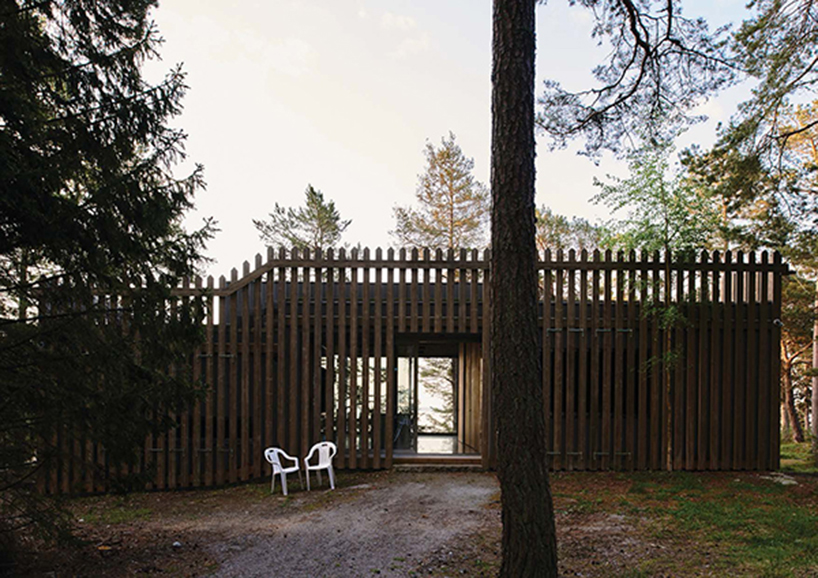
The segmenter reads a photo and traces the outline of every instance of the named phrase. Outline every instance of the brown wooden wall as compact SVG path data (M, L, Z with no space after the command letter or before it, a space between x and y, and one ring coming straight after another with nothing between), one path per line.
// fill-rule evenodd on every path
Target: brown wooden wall
M483 299L489 256L470 252L367 251L273 252L225 278L197 279L176 291L179 300L204 292L210 305L204 343L193 359L193 376L207 385L207 398L174 419L177 428L146 440L141 469L156 472L150 488L160 489L223 485L270 475L261 452L272 444L303 457L312 443L325 439L338 443L337 468L379 469L392 467L396 335L433 334L481 340L468 359L470 373L481 372L480 415L468 419L469 439L478 440L484 466L491 467L497 457L489 391L488 334L489 303ZM777 469L779 457L779 366L781 279L787 268L776 255L702 253L694 261L666 263L659 255L570 252L545 253L540 261L543 386L552 468L582 470L641 470L665 468L669 449L673 469ZM82 479L82 457L103 455L78 443L69 464L52 473L46 485L49 492L103 491L93 481L78 489L72 479ZM482 351L482 362L475 366L474 352Z

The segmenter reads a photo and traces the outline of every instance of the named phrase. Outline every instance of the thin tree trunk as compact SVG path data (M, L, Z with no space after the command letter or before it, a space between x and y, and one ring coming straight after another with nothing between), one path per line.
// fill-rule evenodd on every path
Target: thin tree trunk
M814 373L811 382L811 406L812 420L811 429L813 449L813 458L818 464L818 279L816 279L816 315L813 330L813 349L812 364Z
M785 411L789 421L792 433L792 439L794 442L801 443L804 441L804 434L795 406L793 393L792 374L792 367L791 363L785 361L785 365L783 368L783 387Z
M537 286L534 203L534 30L535 0L494 0L494 23L492 83L492 246L490 280L491 317L490 336L491 383L498 438L498 475L502 492L503 556L500 577L557 577L556 536L548 474L544 413L537 331Z

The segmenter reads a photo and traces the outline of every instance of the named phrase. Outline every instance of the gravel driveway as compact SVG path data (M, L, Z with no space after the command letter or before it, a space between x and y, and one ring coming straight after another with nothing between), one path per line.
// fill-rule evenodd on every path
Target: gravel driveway
M494 475L481 473L402 473L391 475L388 484L342 487L325 495L327 500L312 502L300 508L298 502L305 493L291 491L292 508L275 508L268 519L259 519L250 532L235 533L224 541L212 544L207 549L220 565L213 576L222 578L259 576L312 577L406 576L431 558L445 558L447 545L462 541L499 516L499 509L487 507L498 497L498 485Z

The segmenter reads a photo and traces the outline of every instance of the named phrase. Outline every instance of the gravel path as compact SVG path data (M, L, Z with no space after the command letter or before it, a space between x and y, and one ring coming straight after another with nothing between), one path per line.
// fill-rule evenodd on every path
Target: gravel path
M499 514L486 506L497 496L498 486L494 475L465 473L398 474L384 487L358 486L335 490L348 495L324 503L318 502L309 512L296 507L292 513L281 509L252 533L235 536L208 548L220 562L219 570L212 576L221 578L262 576L315 577L404 576L450 544L478 530L480 526Z

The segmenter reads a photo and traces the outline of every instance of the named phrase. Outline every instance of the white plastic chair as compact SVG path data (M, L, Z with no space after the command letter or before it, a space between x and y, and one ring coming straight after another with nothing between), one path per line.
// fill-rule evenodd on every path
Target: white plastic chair
M280 448L272 447L264 450L264 457L272 466L271 489L271 494L274 493L275 474L280 474L283 491L283 495L288 495L287 480L287 474L298 472L299 478L303 489L303 481L300 470L298 458L290 456ZM290 461L294 462L294 465L285 467L282 464L281 459L282 457Z
M337 452L337 448L335 444L331 442L320 442L312 446L304 460L307 482L307 490L310 491L310 471L317 471L319 484L321 483L321 470L327 469L331 489L335 490L335 482L332 461ZM313 465L309 463L317 451L317 463Z

